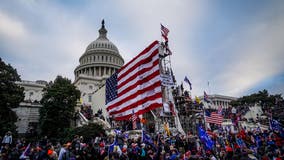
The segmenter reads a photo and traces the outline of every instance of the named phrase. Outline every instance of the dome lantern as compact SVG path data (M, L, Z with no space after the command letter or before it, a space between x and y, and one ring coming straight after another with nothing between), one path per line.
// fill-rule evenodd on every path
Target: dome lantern
M102 25L100 29L99 30L99 38L98 36L97 40L102 39L107 39L108 41L107 36L107 30L105 29L105 25L104 18L102 21Z

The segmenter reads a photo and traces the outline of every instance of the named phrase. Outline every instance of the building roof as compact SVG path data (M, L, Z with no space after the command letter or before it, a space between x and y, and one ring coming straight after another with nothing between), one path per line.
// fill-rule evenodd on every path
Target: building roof
M107 31L104 24L104 20L103 19L101 28L99 30L99 37L94 41L89 44L86 49L84 53L80 58L81 59L87 55L94 54L111 54L119 57L123 60L122 56L119 54L119 50L118 49L107 37Z

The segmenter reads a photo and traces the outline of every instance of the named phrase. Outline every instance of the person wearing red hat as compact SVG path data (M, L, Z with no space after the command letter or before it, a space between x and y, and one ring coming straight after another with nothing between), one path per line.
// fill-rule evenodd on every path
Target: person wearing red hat
M48 149L47 153L50 159L51 160L57 160L58 159L58 155L57 154L54 150L54 147L52 146Z
M233 149L232 148L228 143L225 147L226 153L227 151L226 158L227 159L232 159L233 155Z

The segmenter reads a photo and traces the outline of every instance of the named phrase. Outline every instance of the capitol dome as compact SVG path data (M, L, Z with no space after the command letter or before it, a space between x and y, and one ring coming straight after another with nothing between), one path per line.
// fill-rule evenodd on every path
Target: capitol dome
M103 19L101 28L99 30L99 37L88 45L83 55L79 58L80 65L76 67L75 72L74 70L75 77L75 81L79 79L81 77L91 77L96 79L97 80L106 79L116 71L123 66L124 62L123 58L122 57L119 53L119 51L117 47L107 38L107 31L105 27L104 21Z

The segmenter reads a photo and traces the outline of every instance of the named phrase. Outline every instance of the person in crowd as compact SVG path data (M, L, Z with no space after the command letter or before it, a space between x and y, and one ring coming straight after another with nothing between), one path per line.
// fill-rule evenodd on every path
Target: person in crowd
M58 160L70 160L71 155L70 157L69 147L71 146L71 143L69 142L65 144L63 144L62 148L61 148L59 153Z
M10 146L12 143L12 135L11 131L8 131L5 135L2 140L2 146L4 146L8 144Z

